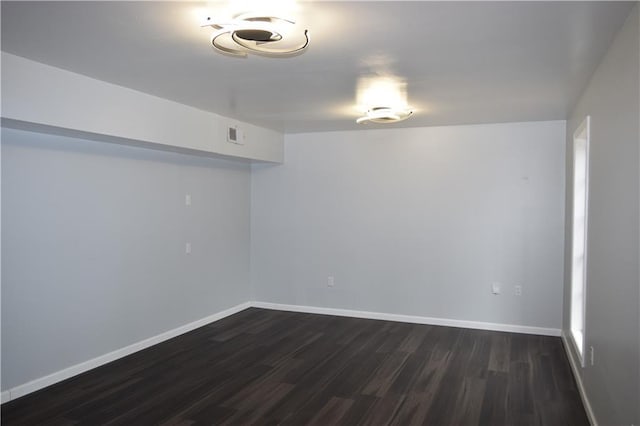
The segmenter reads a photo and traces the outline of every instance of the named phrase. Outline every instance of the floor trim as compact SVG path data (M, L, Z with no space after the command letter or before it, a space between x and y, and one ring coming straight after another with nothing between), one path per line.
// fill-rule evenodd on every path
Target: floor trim
M5 403L108 363L208 324L234 314L250 307L297 312L392 321L466 328L552 336L561 336L561 331L557 329L505 324L404 315L363 311L273 303L267 302L253 301L243 303L201 319L92 359L72 366L46 376L15 387L1 393L1 403ZM576 375L582 397L583 391L581 383ZM585 406L589 406L588 413L592 420L590 406L585 402ZM573 366L572 357L569 358Z
M72 366L51 374L17 386L1 393L1 402L4 403L36 391L59 382L108 363L188 332L246 309L251 306L251 302L245 302L225 310L146 339L95 358Z
M587 414L587 416L592 426L598 426L594 412L586 393L580 372L581 367L579 361L577 361L575 356L571 349L572 345L565 330L562 330L561 335L564 348L575 380L578 387L578 390Z
M439 318L373 312L308 306L282 304L276 303L253 301L250 306L259 308L329 315L381 320L422 324L446 326L465 328L530 334L552 336L560 336L562 330L558 329L495 323Z

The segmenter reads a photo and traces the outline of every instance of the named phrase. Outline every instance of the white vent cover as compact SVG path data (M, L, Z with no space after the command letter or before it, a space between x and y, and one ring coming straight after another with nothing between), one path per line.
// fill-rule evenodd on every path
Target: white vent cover
M244 145L245 141L245 136L244 134L238 126L229 126L227 130L227 140L228 142L240 145Z

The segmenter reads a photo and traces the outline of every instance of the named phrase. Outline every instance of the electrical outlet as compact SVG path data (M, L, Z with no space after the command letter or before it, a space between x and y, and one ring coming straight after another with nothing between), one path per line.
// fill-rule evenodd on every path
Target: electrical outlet
M595 347L591 346L589 348L589 353L590 365L593 366L594 364L594 348Z
M522 286L518 285L517 284L514 288L515 297L516 296L522 296Z
M492 294L497 295L501 294L500 293L500 283L496 282L495 281L492 285L491 292L492 290Z
M334 287L335 283L334 278L333 276L329 276L327 279L327 286L330 287Z
M185 194L185 206L190 206L191 204L191 194Z
M192 249L191 244L192 243L187 242L185 245L185 253L187 254L191 254Z

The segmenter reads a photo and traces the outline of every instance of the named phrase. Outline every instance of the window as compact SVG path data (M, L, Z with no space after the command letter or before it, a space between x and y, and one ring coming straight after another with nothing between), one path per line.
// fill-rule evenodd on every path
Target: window
M585 315L587 240L588 175L590 119L588 115L575 132L573 138L573 180L572 241L571 293L570 324L571 335L583 367L585 364L584 350L585 342Z

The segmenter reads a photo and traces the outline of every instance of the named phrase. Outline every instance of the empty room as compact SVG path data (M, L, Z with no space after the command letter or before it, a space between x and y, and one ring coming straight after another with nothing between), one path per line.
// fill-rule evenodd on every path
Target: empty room
M216 1L1 1L1 421L3 425L192 425L640 425L640 7L636 1Z

